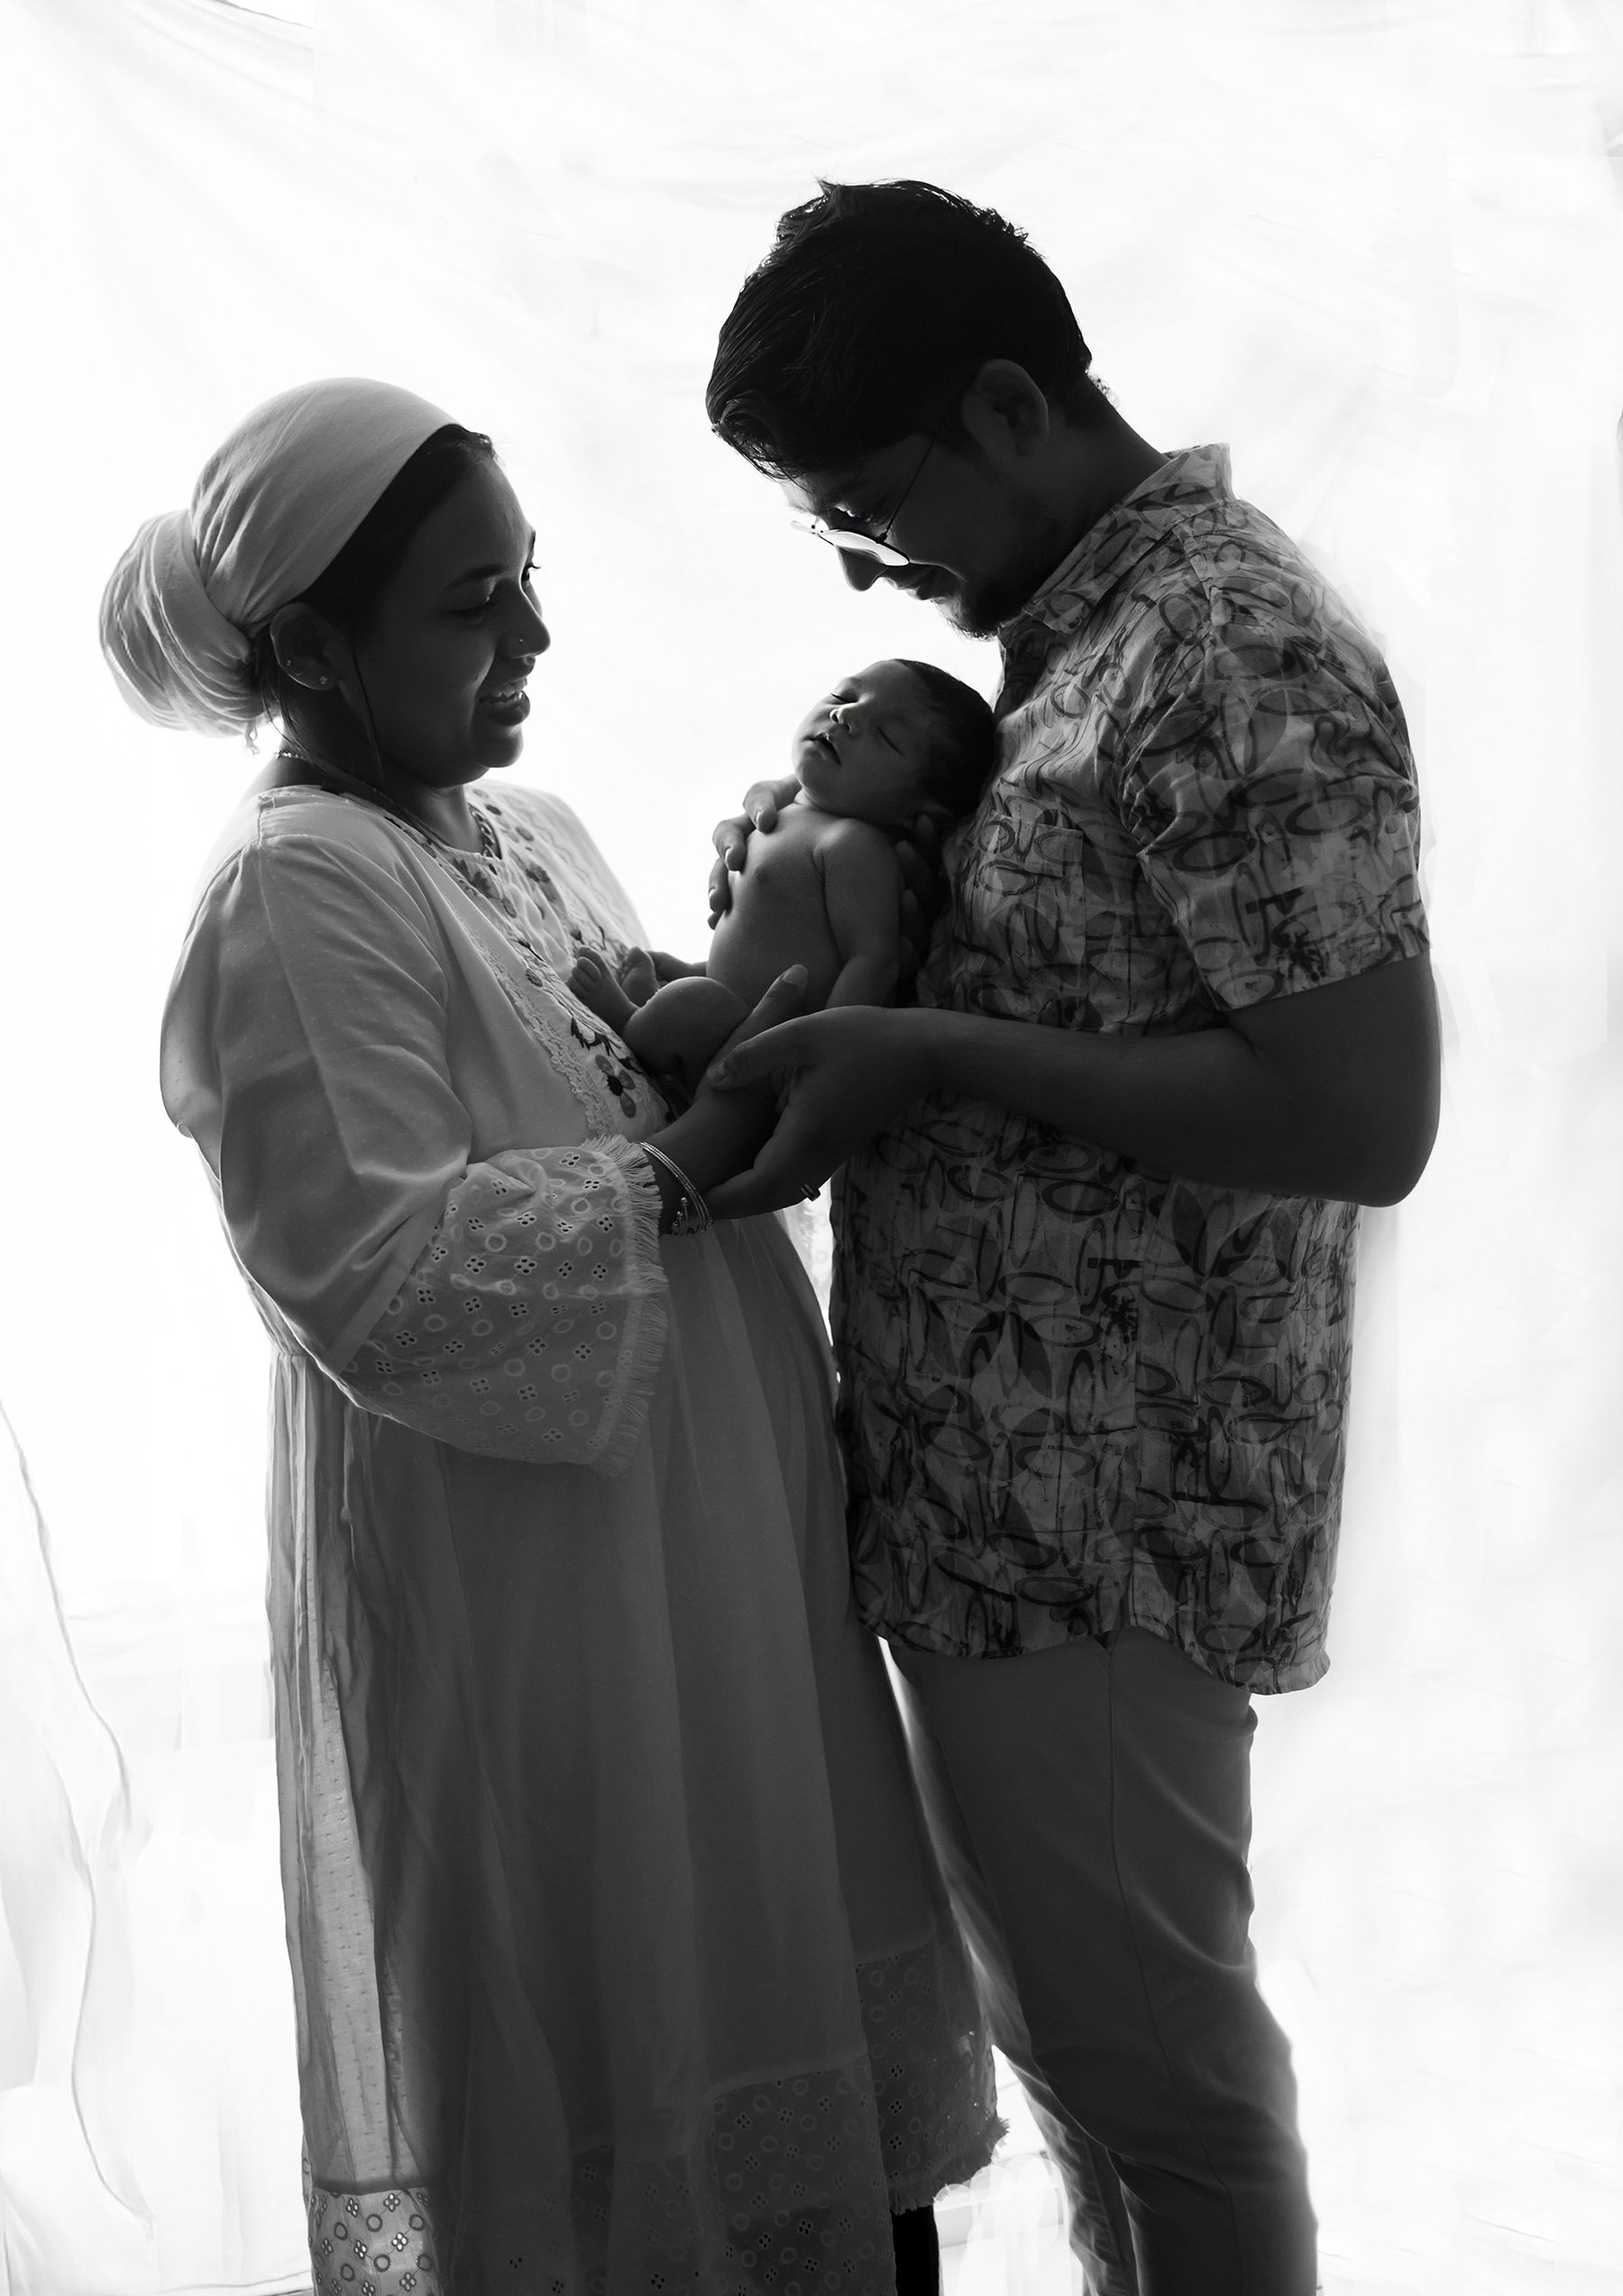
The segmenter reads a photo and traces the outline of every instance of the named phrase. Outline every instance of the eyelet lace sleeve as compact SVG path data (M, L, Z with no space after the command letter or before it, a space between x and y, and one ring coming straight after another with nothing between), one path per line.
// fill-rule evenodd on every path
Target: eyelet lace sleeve
M658 1248L659 1194L646 1160L630 1142L609 1137L571 1148L508 1153L472 1167L450 1194L440 1225L380 1322L339 1375L341 1384L364 1406L463 1449L514 1459L593 1466L610 1474L624 1468L641 1430L665 1337L664 1279Z
M329 800L311 829L271 821L230 855L204 894L165 1012L163 1066L166 1106L211 1166L231 1243L279 1340L301 1348L360 1404L456 1447L515 1460L592 1466L610 1474L628 1461L645 1422L665 1331L657 1185L646 1158L600 1113L581 1139L582 1104L568 1077L538 1073L529 1080L533 1145L479 1154L465 1091L450 1068L452 1009L467 992L449 929L413 846L361 810Z

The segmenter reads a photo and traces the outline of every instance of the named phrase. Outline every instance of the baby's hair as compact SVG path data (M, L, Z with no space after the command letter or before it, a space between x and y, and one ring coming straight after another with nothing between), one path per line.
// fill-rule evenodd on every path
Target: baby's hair
M926 788L931 798L956 819L974 810L991 775L996 758L996 725L990 705L975 689L931 663L897 657L898 664L911 673L926 698L933 736L926 773Z

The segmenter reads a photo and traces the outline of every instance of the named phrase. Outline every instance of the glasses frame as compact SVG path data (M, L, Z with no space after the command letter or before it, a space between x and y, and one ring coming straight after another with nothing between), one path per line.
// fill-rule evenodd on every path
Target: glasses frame
M834 525L812 513L793 517L791 526L847 553L875 559L881 566L894 569L909 566L916 562L887 540L938 441L931 436L885 525L875 535L857 527Z

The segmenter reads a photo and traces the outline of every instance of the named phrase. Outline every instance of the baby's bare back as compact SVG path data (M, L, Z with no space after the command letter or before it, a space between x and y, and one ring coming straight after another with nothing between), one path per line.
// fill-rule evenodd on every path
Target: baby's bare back
M803 1011L821 1010L841 968L840 956L828 919L823 875L817 858L818 847L837 824L837 818L793 804L784 810L775 830L748 838L746 868L732 881L732 905L714 928L706 962L707 974L728 987L750 1009L789 965L802 964L810 974Z

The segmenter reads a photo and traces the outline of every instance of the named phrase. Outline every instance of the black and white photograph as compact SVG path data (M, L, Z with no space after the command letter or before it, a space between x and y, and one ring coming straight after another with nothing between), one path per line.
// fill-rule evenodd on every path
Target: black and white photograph
M0 841L6 1265L0 1326L0 2296L1623 2296L1623 0L0 0L8 830Z

